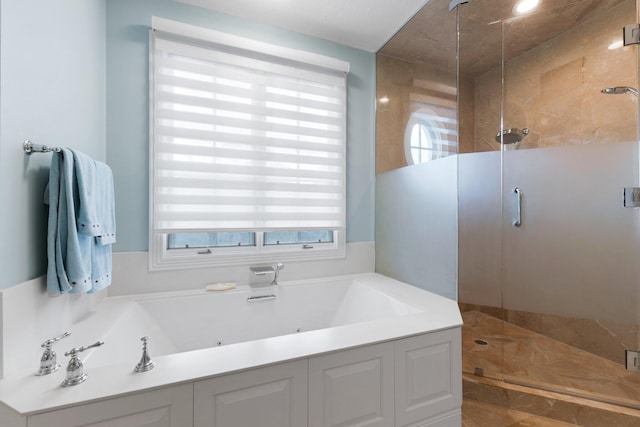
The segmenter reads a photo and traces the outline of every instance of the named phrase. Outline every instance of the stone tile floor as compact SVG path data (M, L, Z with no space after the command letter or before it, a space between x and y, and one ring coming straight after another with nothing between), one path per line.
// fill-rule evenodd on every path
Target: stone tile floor
M640 427L640 374L628 371L622 365L479 312L463 312L464 323L462 336L463 346L464 398L462 415L464 427L567 426L609 427Z
M622 365L501 320L476 311L463 312L463 372L470 373L479 372L486 377L502 379L521 384L526 384L541 388L604 401L621 403L628 406L640 408L640 374L628 371Z
M462 408L462 427L566 427L576 427L576 425L567 423L514 410L507 409L484 403L469 401L464 401Z

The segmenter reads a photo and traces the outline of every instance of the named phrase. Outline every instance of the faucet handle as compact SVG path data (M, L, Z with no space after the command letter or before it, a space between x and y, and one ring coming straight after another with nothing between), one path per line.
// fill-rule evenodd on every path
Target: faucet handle
M149 371L155 367L155 363L153 361L150 357L148 351L148 346L149 336L144 336L140 339L143 343L142 356L139 362L133 370L138 373L143 372Z
M61 335L47 340L40 345L44 350L40 360L40 366L39 371L35 374L38 376L48 375L49 374L57 371L60 366L57 362L57 357L55 351L53 351L52 346L54 343L70 335L70 332L66 332Z
M65 379L61 384L62 388L79 384L85 381L89 377L84 371L83 362L79 359L78 354L85 350L103 345L104 341L98 341L93 344L77 348L73 348L69 351L65 353L65 356L72 356L67 366Z
M284 264L280 262L278 262L274 270L274 277L271 283L271 285L275 285L274 286L278 284L278 278L280 271L284 269Z
M52 344L70 335L70 332L64 332L62 335L49 339L42 343L41 346L43 348L51 348Z
M100 346L104 344L104 342L102 341L98 341L88 346L83 346L79 348L73 348L67 352L65 352L65 356L72 356L72 358L77 357L77 354L88 349Z

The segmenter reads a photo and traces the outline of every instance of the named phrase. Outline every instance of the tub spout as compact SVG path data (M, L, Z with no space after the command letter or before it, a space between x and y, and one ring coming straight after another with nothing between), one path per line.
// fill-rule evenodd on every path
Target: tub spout
M279 263L276 266L275 270L274 268L274 278L272 282L271 281L271 285L275 285L274 286L278 284L277 282L279 274L279 273L283 268L284 270L284 265L283 263Z

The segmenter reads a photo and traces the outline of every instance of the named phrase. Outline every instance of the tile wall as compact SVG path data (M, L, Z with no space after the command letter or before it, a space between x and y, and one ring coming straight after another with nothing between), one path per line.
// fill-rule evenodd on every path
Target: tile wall
M505 83L504 128L529 128L530 133L520 144L519 149L578 144L623 142L637 139L637 98L630 94L618 95L605 95L600 92L603 88L613 86L627 86L636 87L638 79L637 50L635 46L623 47L614 43L621 41L622 28L635 18L635 1L628 0L582 23L571 30L505 63ZM475 78L474 102L484 106L475 110L474 151L498 150L501 146L495 141L501 104L501 68L495 68ZM517 36L518 20L504 23L505 43L509 43L509 39Z

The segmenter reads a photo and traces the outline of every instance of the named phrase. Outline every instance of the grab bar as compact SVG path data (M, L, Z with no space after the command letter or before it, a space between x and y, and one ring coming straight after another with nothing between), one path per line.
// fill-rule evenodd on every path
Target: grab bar
M516 227L520 227L522 223L522 196L523 194L521 189L517 187L513 190L516 195L517 199L517 213L516 220L512 223Z
M267 294L269 295L253 296L247 298L247 302L255 302L271 300L275 299L277 297L273 294Z

